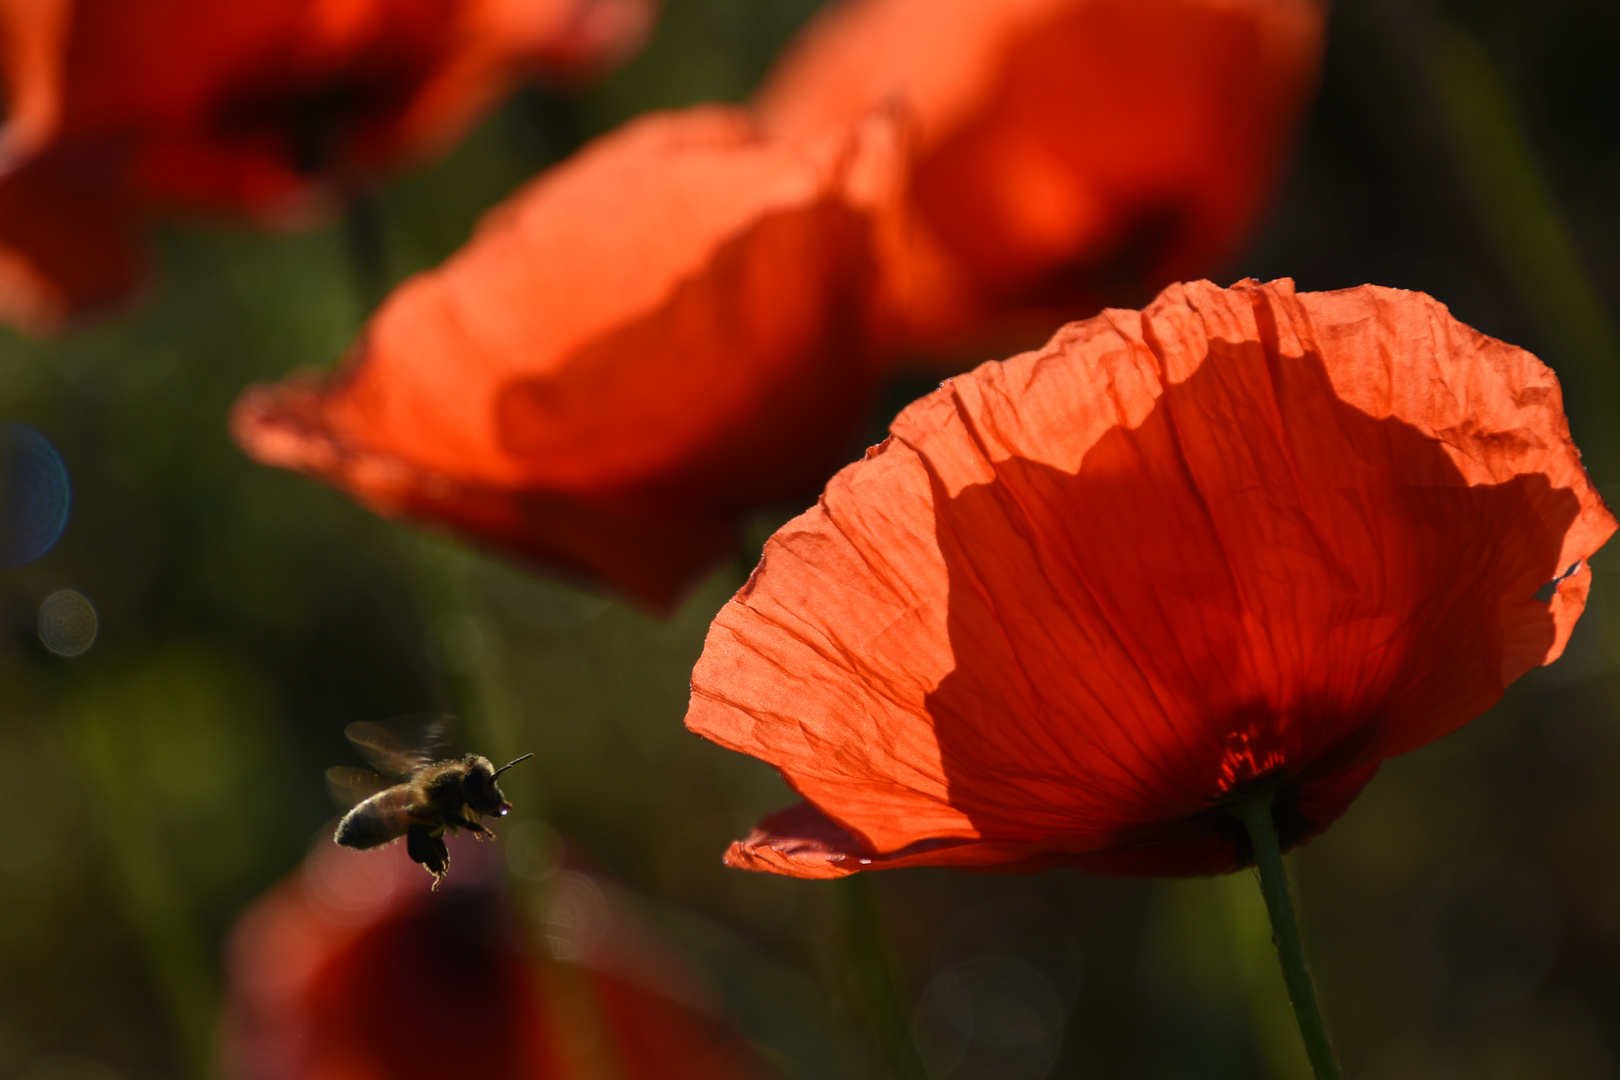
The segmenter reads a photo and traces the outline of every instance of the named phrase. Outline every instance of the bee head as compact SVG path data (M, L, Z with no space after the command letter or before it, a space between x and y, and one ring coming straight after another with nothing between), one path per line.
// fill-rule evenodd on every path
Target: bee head
M480 814L495 816L505 816L512 808L496 784L496 777L514 764L533 755L526 755L497 770L487 758L477 756L469 758L469 767L463 780L463 792L465 801L469 808Z
M463 795L468 808L480 814L498 816L504 816L511 808L496 784L494 767L488 759L476 756L469 762L469 766L463 778Z

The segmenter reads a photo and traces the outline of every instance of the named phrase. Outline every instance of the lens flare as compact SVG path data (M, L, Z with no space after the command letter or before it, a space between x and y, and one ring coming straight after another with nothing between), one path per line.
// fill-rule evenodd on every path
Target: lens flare
M52 652L62 657L77 657L92 647L98 633L99 621L95 607L84 595L72 589L60 589L48 596L39 607L37 629L40 641Z
M69 516L71 493L67 469L59 453L41 433L23 423L0 423L0 567L16 567L38 560L54 546L65 528Z
M918 1003L912 1026L916 1046L931 1080L1043 1080L1051 1072L1063 1039L1064 1010L1056 992L1042 973L1018 959L995 955L972 958L952 966L931 980Z

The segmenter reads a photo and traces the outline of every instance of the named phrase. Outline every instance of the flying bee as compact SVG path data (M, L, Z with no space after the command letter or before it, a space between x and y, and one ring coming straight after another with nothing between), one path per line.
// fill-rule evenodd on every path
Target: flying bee
M367 850L405 836L408 856L432 873L434 890L447 872L449 854L443 837L446 830L465 829L479 839L493 839L493 834L475 819L479 816L503 817L512 809L495 782L499 774L534 755L526 754L498 769L484 756L469 754L457 759L445 755L453 721L447 716L431 720L415 739L404 737L388 726L369 722L353 722L345 728L345 735L372 766L396 782L365 770L340 766L327 770L327 780L334 794L355 805L340 821L334 837L337 844Z

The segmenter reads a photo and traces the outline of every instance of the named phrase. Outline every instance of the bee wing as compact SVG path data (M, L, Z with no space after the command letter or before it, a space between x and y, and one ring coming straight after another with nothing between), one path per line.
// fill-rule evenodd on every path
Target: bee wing
M407 777L436 762L449 757L456 726L455 718L444 714L424 714L396 718L382 722L358 721L345 727L345 735L369 764L385 774L397 777Z
M392 786L386 778L374 771L348 766L335 766L326 770L326 780L329 793L337 804L347 810L375 794Z

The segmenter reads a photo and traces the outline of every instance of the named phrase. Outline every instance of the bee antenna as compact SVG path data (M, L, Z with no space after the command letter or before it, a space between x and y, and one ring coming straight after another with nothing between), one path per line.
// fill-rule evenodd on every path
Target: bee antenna
M496 770L493 775L497 777L502 773L519 763L533 757L533 752L520 756L507 764Z

